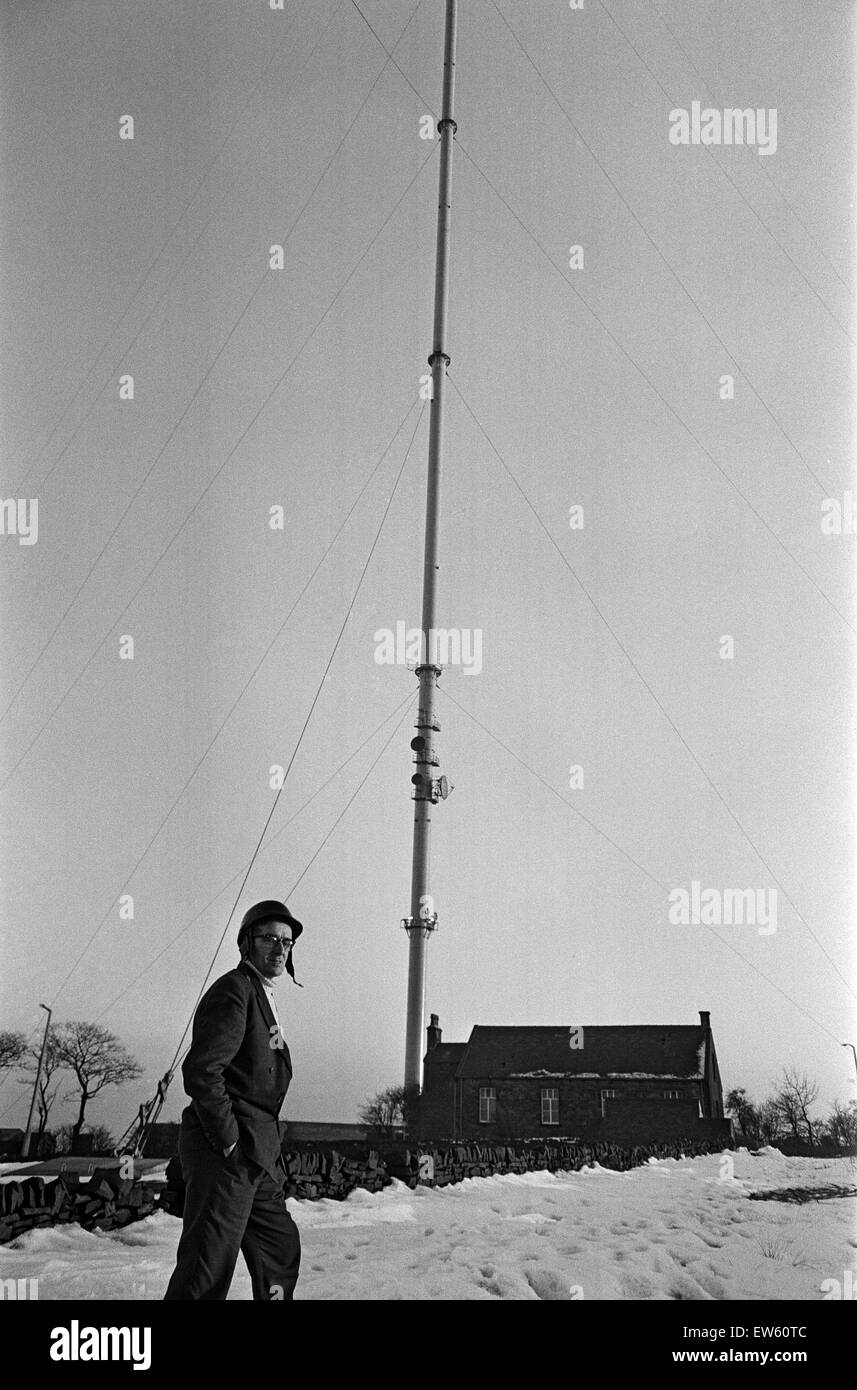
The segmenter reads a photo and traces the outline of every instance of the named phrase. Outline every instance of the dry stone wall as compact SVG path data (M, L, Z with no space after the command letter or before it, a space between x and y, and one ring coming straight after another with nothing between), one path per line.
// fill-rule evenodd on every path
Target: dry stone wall
M587 1143L564 1141L548 1143L538 1139L499 1145L467 1143L343 1152L333 1145L283 1152L287 1196L303 1200L343 1199L356 1188L377 1192L397 1179L414 1188L419 1184L442 1186L469 1178L538 1170L573 1171L596 1164L616 1170L628 1170L653 1158L678 1158L722 1150L723 1144L708 1140L688 1139L631 1147L608 1141ZM76 1223L89 1230L113 1230L161 1210L179 1217L183 1209L184 1191L179 1161L175 1158L168 1162L165 1181L121 1179L117 1169L96 1169L87 1182L78 1175L62 1174L53 1181L38 1175L0 1182L0 1244L9 1242L37 1227Z

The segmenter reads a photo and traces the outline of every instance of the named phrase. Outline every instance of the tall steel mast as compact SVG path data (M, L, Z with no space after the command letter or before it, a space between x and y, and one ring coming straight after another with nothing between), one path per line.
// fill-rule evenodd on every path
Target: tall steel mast
M434 637L439 540L440 482L443 441L443 414L446 374L450 361L446 348L451 211L452 157L456 124L453 118L457 0L446 0L442 112L438 127L440 162L432 352L428 359L431 371L430 421L423 584L422 620L423 650L416 673L419 680L419 705L416 723L417 735L411 742L416 770L412 779L415 799L410 916L403 921L409 938L409 964L406 1033L405 1085L409 1088L421 1086L426 956L426 942L438 923L430 888L429 859L432 806L447 793L447 781L436 776L439 763L433 739L440 727L434 711L436 684L442 670L437 666Z

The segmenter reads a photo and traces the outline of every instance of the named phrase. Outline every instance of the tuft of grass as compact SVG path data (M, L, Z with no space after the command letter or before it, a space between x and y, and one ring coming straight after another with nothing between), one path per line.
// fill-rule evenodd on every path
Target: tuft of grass
M806 1266L806 1259L801 1255L795 1255L792 1242L775 1234L767 1234L757 1239L757 1243L763 1256L777 1262L788 1263L791 1267L799 1268Z

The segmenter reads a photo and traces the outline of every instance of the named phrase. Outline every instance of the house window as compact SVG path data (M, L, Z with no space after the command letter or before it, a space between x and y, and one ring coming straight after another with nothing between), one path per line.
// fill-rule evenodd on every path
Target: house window
M545 1125L559 1125L559 1093L558 1088L541 1088L541 1123Z
M607 1105L607 1101L616 1098L616 1089L602 1089L600 1094L601 1104L601 1112L602 1118L606 1118Z
M664 1099L671 1100L677 1100L680 1098L680 1094L678 1090L667 1090L663 1092Z
M479 1123L491 1123L495 1122L496 1116L496 1089L484 1087L479 1089Z

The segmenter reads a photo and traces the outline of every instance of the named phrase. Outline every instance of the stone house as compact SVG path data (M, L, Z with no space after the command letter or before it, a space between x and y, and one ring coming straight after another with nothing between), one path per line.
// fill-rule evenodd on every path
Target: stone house
M724 1117L723 1092L708 1012L700 1012L698 1025L553 1026L474 1026L467 1043L443 1043L437 1014L430 1016L418 1126L420 1138L498 1141L510 1139L563 1137L613 1140L627 1145L684 1137L707 1137L729 1143L732 1123Z

